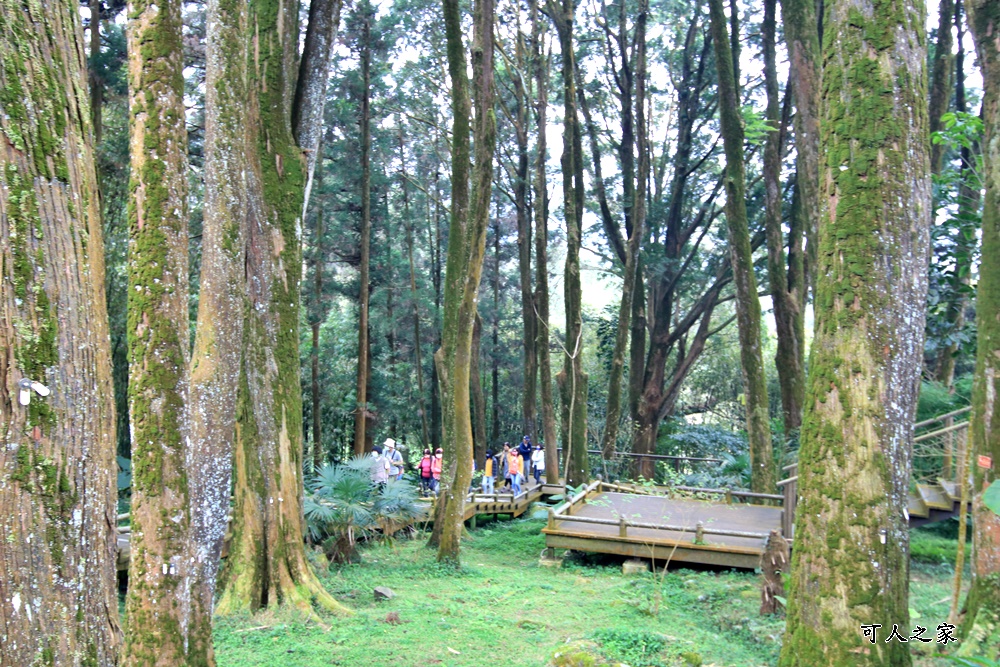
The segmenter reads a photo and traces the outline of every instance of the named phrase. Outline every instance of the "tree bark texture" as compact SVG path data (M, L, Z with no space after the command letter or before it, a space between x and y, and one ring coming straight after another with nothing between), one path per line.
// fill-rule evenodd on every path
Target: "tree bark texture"
M473 411L473 460L479 460L480 451L485 455L487 434L486 423L486 399L483 387L481 367L482 332L483 326L482 319L477 310L474 320L471 353L470 389Z
M852 664L900 667L911 664L906 643L865 640L860 625L878 623L884 628L908 628L909 529L906 510L910 479L912 431L922 361L928 243L931 204L927 131L925 9L921 1L834 0L826 6L822 92L823 213L817 271L816 321L799 457L799 484L787 626L779 665L784 667Z
M743 153L744 135L736 80L722 0L709 0L711 28L719 80L719 116L726 158L725 177L726 202L725 209L733 276L736 289L736 305L751 465L751 490L758 493L774 493L775 475L770 432L767 389L762 356L760 325L761 313L754 270L746 207L745 173Z
M984 125L983 153L985 178L985 196L982 224L982 244L976 305L977 319L977 354L971 419L973 544L972 583L966 603L966 614L963 626L965 637L960 650L964 656L1000 659L1000 516L983 504L983 492L999 478L997 471L1000 464L1000 300L1000 264L991 258L1000 257L1000 44L996 41L1000 24L1000 5L986 0L966 0L965 5L969 26L974 38L984 81L983 117Z
M446 469L441 476L442 485L438 503L445 506L436 518L441 527L438 542L438 560L458 565L464 517L465 494L471 482L473 449L470 404L470 372L477 372L472 363L472 338L492 195L493 160L496 138L493 80L493 35L494 5L492 0L478 0L474 5L472 58L475 104L475 166L472 175L472 193L469 197L471 103L459 4L456 0L443 0L449 74L452 82L453 133L452 140L452 201L444 291L444 305L441 347L435 355L442 399L442 439L449 451L445 452Z
M74 667L117 665L120 641L115 581L116 543L115 423L108 323L105 298L102 230L92 144L90 106L85 82L83 35L77 3L24 3L7 0L0 2L0 312L0 422L3 434L0 463L0 621L0 666L9 667L44 664ZM52 391L46 398L32 391L29 406L19 404L20 380L40 381Z
M566 328L564 344L564 366L557 379L560 388L562 421L562 449L566 456L565 473L567 485L577 486L590 480L587 447L587 375L582 369L582 293L580 279L579 253L582 237L582 163L580 131L577 109L573 31L575 5L573 0L562 0L558 6L555 0L548 0L549 14L553 19L558 33L563 63L562 70L564 114L563 150L561 161L567 250L564 273L564 297L566 316Z
M541 416L542 441L545 445L546 469L546 479L549 484L559 484L560 470L556 440L555 413L552 386L550 343L548 285L548 225L549 205L546 168L547 152L547 112L549 68L547 55L544 51L542 42L545 31L545 22L539 18L537 0L531 0L533 73L536 89L536 155L534 168L535 278L535 291L534 300L537 316L536 340Z
M261 208L258 216L250 216L246 241L247 311L243 337L244 356L238 384L237 429L234 462L236 480L231 543L217 613L290 606L312 615L313 603L336 613L346 611L322 586L305 558L302 511L302 404L298 347L301 266L301 216L305 182L305 159L292 137L290 111L295 79L298 29L297 5L276 0L259 0L250 4L247 34L254 36L245 121L250 138L248 149L250 171L257 180L247 188L260 193Z
M801 426L802 407L805 393L805 378L804 285L801 225L791 223L788 244L789 250L786 264L784 233L782 229L781 160L785 130L779 97L775 52L776 32L776 0L765 0L763 29L764 71L767 100L766 116L772 128L768 135L764 149L765 217L768 258L768 272L777 336L776 365L780 388L785 432L786 436L797 434Z
M187 141L184 102L181 3L167 0L156 4L135 0L128 4L128 35L131 179L129 204L128 311L129 408L132 439L132 487L129 583L125 614L126 620L125 665L174 665L187 662L190 605L183 603L191 579L188 545L190 517L186 460L189 357L188 294ZM196 650L205 649L203 642L193 642ZM193 662L205 662L205 656L193 656Z

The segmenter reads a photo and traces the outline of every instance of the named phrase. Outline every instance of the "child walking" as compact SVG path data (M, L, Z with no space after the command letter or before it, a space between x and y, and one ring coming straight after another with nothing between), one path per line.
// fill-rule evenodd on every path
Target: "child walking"
M484 463L484 474L482 480L482 489L484 494L490 494L494 493L495 485L494 462L493 453L491 449L486 450L486 457Z

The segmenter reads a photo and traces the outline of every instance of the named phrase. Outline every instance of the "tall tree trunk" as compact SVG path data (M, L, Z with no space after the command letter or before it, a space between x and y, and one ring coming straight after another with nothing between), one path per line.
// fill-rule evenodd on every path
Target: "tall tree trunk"
M249 139L246 129L247 61L249 50L248 16L245 5L230 6L213 0L207 3L206 70L205 192L200 288L195 341L191 359L189 425L190 440L186 465L190 509L191 617L189 656L206 655L205 665L213 665L212 620L217 579L230 505L231 474L236 428L237 388L240 376L246 305L246 230L260 210L260 197L248 155Z
M976 142L971 147L963 146L960 152L960 159L963 171L958 194L959 218L963 225L968 225L967 220L974 219L980 211L982 192L973 171L981 153L981 142ZM953 258L955 265L953 271L959 285L968 285L972 271L972 263L977 242L975 234L967 236L962 229L958 236ZM963 34L961 20L962 3L956 3L955 8L955 22L958 29L958 50L955 60L956 70L955 107L957 112L967 113L965 89ZM940 350L935 368L937 380L953 392L954 373L959 349L959 342L954 342ZM947 320L952 332L958 333L965 327L966 292L957 290L947 310Z
M486 401L483 388L481 368L482 319L477 311L474 320L471 354L470 388L473 411L473 460L479 460L485 455L486 443Z
M567 246L564 276L564 297L566 316L566 327L564 347L564 366L557 379L560 388L562 420L562 443L566 458L566 483L575 486L585 483L589 480L589 466L587 450L587 376L582 367L582 294L580 280L579 253L582 235L582 166L580 151L580 132L577 114L573 28L575 9L574 0L563 0L559 6L555 0L548 0L548 14L552 17L558 32L563 63L562 69L564 114L563 152L561 161Z
M849 664L898 667L911 665L907 644L883 641L887 627L909 628L907 499L910 480L912 433L923 347L929 221L931 206L926 110L926 61L923 3L894 2L873 7L871 0L833 0L827 9L824 45L822 151L827 157L822 174L824 210L817 270L816 321L799 457L798 495L788 616L780 663L781 667ZM883 633L873 645L863 636L861 625L881 623Z
M441 217L442 211L440 185L440 169L435 169L434 176L434 208L433 225L430 235L430 246L432 261L432 280L434 288L434 340L437 348L441 347L441 303L442 299L441 242ZM432 444L436 448L441 446L442 424L442 409L440 391L440 381L436 363L432 363L433 380L431 384L431 431ZM435 154L437 154L437 139L435 139ZM439 530L435 524L435 534Z
M321 394L319 379L319 363L320 329L324 317L323 300L323 270L325 259L323 252L323 213L319 210L316 220L314 258L314 312L311 324L312 334L311 366L312 380L311 392L312 404L313 432L313 471L317 471L322 467L324 455L324 448L322 443Z
M774 493L775 477L769 422L768 400L761 348L760 320L761 314L753 263L747 216L743 150L744 134L732 56L729 43L722 0L709 0L711 28L719 80L719 113L726 158L725 177L726 200L725 215L727 222L733 276L736 289L736 305L751 465L751 489L758 493Z
M539 17L537 0L531 0L533 74L536 86L536 133L537 137L534 184L535 226L535 292L534 299L537 315L536 340L541 408L541 422L546 461L546 481L551 484L558 484L560 479L560 469L556 444L555 413L553 400L550 344L548 285L548 199L546 166L547 154L547 144L546 140L548 91L547 84L549 74L548 61L542 45L545 28Z
M627 189L633 191L633 200L629 205L626 193L627 215L631 216L624 270L622 296L619 311L619 317L609 377L605 429L602 448L604 458L610 458L615 453L621 410L621 390L626 347L629 341L638 263L644 229L646 205L646 186L650 169L649 154L646 146L648 133L645 110L646 78L646 26L649 4L644 0L640 5L636 24L635 47L635 114L637 134L635 144L639 159L638 177L633 187ZM623 95L623 120L625 107L633 103ZM618 29L624 33L626 27L624 20ZM623 145L626 134L623 121ZM631 155L633 147L629 146L627 152Z
M780 178L785 127L780 104L775 56L776 0L765 0L763 30L764 71L767 100L767 118L773 129L768 134L764 150L765 218L768 258L768 270L777 336L777 348L775 360L779 381L785 432L786 436L797 434L801 426L802 407L805 393L804 332L803 286L802 281L801 227L793 223L790 229L788 262L797 264L791 267L786 264L784 235L782 229L782 200Z
M306 165L301 152L292 137L290 111L296 70L295 53L298 41L297 6L277 0L257 0L249 5L247 34L255 36L247 114L242 119L250 136L248 154L253 181L247 191L261 194L259 217L248 220L246 267L248 304L244 334L244 357L238 384L235 502L231 540L217 613L289 606L311 615L314 603L336 613L345 611L323 588L305 557L302 510L302 418L298 336L302 258L300 236Z
M492 424L490 442L496 447L500 438L499 393L499 333L500 311L500 248L499 201L494 227L494 270L493 293L492 347L491 362L491 379L492 383L491 392ZM475 460L479 462L485 460L486 443L482 443L475 451ZM534 327L530 344L531 354L535 358L534 347ZM531 362L535 367L533 374L537 377L537 360ZM533 298L530 292L528 297L532 298L532 311L531 316L534 323ZM532 415L535 410L535 402L534 397L531 402ZM534 415L531 420L533 434ZM529 264L530 262L530 247L529 249ZM530 270L528 277L530 282Z
M408 262L409 266L410 293L414 332L414 361L417 383L417 395L418 406L421 422L422 444L426 447L431 445L424 391L420 318L414 254L414 222L410 215L409 195L408 188L409 181L406 172L405 155L402 130L399 131L400 155L404 204L404 211Z
M936 45L931 66L929 110L929 133L935 133L941 130L941 117L948 111L953 91L952 82L954 67L952 25L954 21L955 0L941 0L939 4L939 19ZM931 170L933 174L940 174L942 169L945 145L941 143L931 143Z
M369 276L371 219L371 178L370 157L371 145L370 122L370 15L366 15L363 27L361 62L363 91L361 105L360 131L361 135L361 209L358 326L358 345L354 442L354 456L363 456L366 450L366 427L369 410L367 392L369 380Z
M101 7L101 0L89 0L90 18L90 41L88 79L90 89L91 121L93 129L95 147L99 145L102 139L103 121L102 117L104 93L104 82L98 70L98 64L101 48L101 39L100 35L102 18Z
M438 540L438 561L459 564L464 516L465 494L471 482L473 457L469 396L472 367L471 347L477 300L484 256L493 178L493 157L496 139L493 80L493 0L477 0L474 6L472 60L475 103L475 161L471 199L468 187L470 165L469 127L472 114L460 10L458 0L443 0L449 74L452 82L453 129L452 136L452 199L446 272L444 284L444 316L441 347L435 355L442 399L442 437L447 468L442 474L439 502L444 508L438 514L436 524L441 524Z
M85 74L83 33L75 3L23 3L6 0L0 4L4 27L0 48L0 307L0 423L5 424L4 444L0 453L0 593L0 664L14 666L42 664L116 666L120 642L115 584L116 542L115 423L101 224L87 92L80 84ZM30 405L20 404L21 380L42 382L52 393L43 397L29 387Z
M971 424L971 440L973 467L973 579L966 603L966 614L963 626L965 638L960 650L963 655L1000 659L1000 515L984 505L983 498L985 490L999 479L997 471L1000 464L1000 366L1000 264L985 259L1000 257L1000 45L995 37L1000 25L1000 5L984 0L967 0L965 4L969 26L974 38L984 81L983 117L985 134L983 144L985 195L982 224L982 245L977 292L977 355Z
M154 6L134 0L128 4L128 39L131 177L129 207L128 315L129 407L132 436L132 487L129 585L125 612L127 629L123 665L172 665L187 663L189 605L179 604L188 594L187 547L190 519L186 462L189 349L188 300L187 143L184 108L181 3L167 0ZM191 656L192 661L205 661L205 655ZM195 642L196 651L205 647Z
M813 290L817 255L817 233L820 216L819 148L820 42L816 0L781 0L783 23L789 55L790 82L796 111L793 118L796 154L796 181L801 213L798 220L805 224L806 251L804 257L805 277L800 306L805 309L806 291Z
M302 56L299 65L297 84L292 102L292 115L291 120L294 139L305 155L306 176L302 218L306 220L306 211L309 205L315 170L320 158L320 147L323 128L323 110L326 100L326 92L332 54L340 19L342 0L311 0L309 4L309 15Z
M514 76L515 82L514 88L517 118L515 128L518 151L514 191L517 228L518 259L523 327L523 373L522 414L523 432L536 442L538 360L536 342L538 325L532 286L531 262L532 250L532 217L528 198L529 182L528 119L529 100L523 79L519 76ZM519 34L517 44L518 62L522 72L526 69L523 41ZM497 260L499 263L499 232L495 240L497 247ZM499 264L497 264L497 287L499 283Z

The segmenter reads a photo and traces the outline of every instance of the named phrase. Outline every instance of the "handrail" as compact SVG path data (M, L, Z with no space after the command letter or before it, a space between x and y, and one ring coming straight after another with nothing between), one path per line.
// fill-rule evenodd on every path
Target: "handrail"
M971 406L967 406L962 408L918 422L914 423L914 430L930 424L963 414L971 410Z
M623 518L619 519L604 519L600 518L569 515L562 516L556 515L558 521L585 523L598 525L621 526L645 529L661 530L668 532L699 533L724 536L741 537L753 539L765 538L769 535L764 533L719 529L705 527L700 524L694 527L665 524L656 524L630 521Z
M914 444L920 442L954 431L968 428L969 424L968 420L945 427L916 436L913 440Z
M708 457L697 457L666 455L650 454L630 452L620 452L616 451L614 455L629 458L634 458L658 460L687 461L721 463L723 459ZM588 454L603 455L602 450L595 449L593 450L588 450ZM561 454L564 448L558 447L557 452Z

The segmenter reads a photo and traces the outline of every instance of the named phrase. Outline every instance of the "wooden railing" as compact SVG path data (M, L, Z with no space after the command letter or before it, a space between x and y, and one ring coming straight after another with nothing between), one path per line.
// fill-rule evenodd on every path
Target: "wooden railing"
M714 528L698 522L693 526L662 523L651 523L631 520L621 517L614 519L581 516L573 513L586 504L589 498L606 490L620 490L624 487L614 484L610 484L597 480L556 508L550 508L548 512L548 530L557 530L556 522L616 526L619 530L619 537L623 538L628 537L628 528L634 528L679 533L693 533L693 544L703 544L705 535L715 535L754 539L766 539L767 533ZM760 496L773 494L754 494Z

